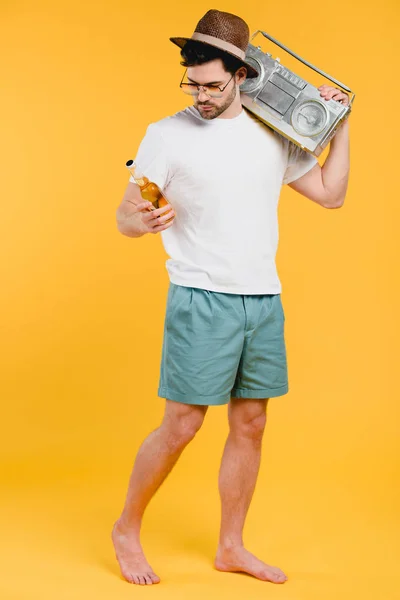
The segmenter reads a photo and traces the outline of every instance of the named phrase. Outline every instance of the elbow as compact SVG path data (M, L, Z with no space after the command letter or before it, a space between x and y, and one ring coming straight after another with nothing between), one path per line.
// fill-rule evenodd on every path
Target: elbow
M127 237L133 237L131 233L128 228L124 227L121 223L117 223L117 229L119 233Z
M123 229L122 223L117 219L116 222L116 227L118 232L122 234L124 234Z
M321 203L321 204L324 208L331 209L337 209L342 207L344 203L345 197L346 196L342 196L338 197L333 197L325 198Z
M121 234L129 237L127 230L126 225L124 227L124 224L122 220L117 219L116 222L117 231Z
M126 230L126 225L124 215L120 209L120 207L118 207L115 217L116 217L116 225L117 231L123 235L127 235Z
M342 207L344 203L343 201L339 202L338 202L327 204L324 205L324 208L331 209L338 209Z
M116 225L119 233L126 237L131 238L138 238L142 236L143 232L140 231L130 225L125 221L120 220L119 222L118 219Z

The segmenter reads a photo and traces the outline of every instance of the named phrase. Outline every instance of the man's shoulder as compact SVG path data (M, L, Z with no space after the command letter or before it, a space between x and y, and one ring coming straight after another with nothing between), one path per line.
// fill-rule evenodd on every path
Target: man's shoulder
M176 135L177 131L193 127L196 123L196 116L192 107L188 107L175 113L175 114L167 116L157 121L151 123L148 127L162 135L167 136Z

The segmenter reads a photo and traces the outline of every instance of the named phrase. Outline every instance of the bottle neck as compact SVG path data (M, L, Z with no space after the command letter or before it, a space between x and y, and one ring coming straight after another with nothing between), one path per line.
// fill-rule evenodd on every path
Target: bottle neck
M134 177L136 184L140 186L141 188L145 186L149 183L147 178L143 176L139 177L135 174Z
M136 184L140 186L141 188L147 185L149 182L148 178L143 175L143 174L137 166L135 162L130 169L133 177L135 180Z

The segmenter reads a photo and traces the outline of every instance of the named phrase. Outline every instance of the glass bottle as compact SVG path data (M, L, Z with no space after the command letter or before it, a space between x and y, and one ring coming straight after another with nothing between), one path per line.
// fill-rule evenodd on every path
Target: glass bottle
M166 206L169 202L163 194L157 184L151 181L141 173L136 164L133 160L127 160L126 166L134 179L136 184L139 186L141 193L143 199L151 202L153 206L148 209L150 211ZM172 221L174 217L165 222L168 223Z

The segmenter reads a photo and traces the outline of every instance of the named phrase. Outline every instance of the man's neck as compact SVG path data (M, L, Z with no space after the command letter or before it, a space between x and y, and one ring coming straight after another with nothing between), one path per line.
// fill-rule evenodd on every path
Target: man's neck
M243 110L243 108L240 100L240 96L238 93L238 95L229 107L218 117L216 118L223 119L231 119L236 117L240 115Z

